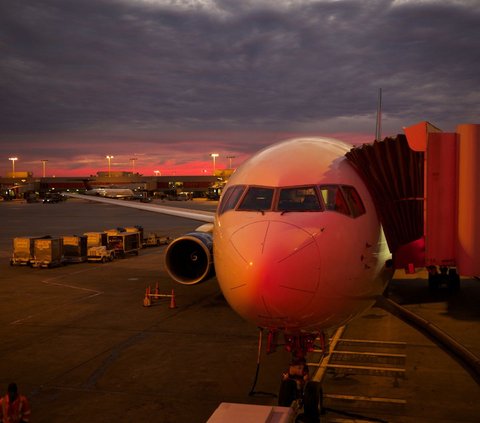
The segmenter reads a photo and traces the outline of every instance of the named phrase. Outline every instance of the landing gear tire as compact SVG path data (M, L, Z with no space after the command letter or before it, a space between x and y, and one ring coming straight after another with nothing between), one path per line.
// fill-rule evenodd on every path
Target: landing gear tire
M439 287L439 275L437 274L429 274L428 277L428 286L429 290L434 291L436 291Z
M322 402L321 387L318 382L308 381L304 389L304 397L303 401L304 409L304 414L302 418L304 420L298 420L307 423L319 422L320 414L322 407Z
M451 268L453 269L449 269L448 276L447 284L448 288L451 292L458 292L460 289L460 277L455 269Z

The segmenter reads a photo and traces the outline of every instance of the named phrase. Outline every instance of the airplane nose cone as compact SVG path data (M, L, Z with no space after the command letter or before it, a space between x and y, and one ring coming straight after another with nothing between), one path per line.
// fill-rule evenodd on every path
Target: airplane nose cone
M245 225L232 234L230 242L239 260L233 260L238 264L230 269L235 275L236 286L231 286L238 291L228 299L234 308L245 317L265 317L266 325L274 319L288 319L287 316L298 314L301 310L305 310L318 288L320 275L320 260L318 247L313 234L294 224L275 221L264 221Z

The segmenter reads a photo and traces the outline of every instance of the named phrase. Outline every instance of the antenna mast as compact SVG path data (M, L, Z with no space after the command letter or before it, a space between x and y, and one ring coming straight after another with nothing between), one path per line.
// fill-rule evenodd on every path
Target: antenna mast
M375 136L375 140L377 141L381 141L381 124L382 104L382 88L379 88L378 98L377 109L376 129Z

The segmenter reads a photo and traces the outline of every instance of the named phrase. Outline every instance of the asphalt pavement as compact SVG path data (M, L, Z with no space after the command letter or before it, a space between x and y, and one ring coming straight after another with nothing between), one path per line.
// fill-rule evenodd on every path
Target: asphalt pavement
M281 350L267 357L264 353L256 390L262 394L249 396L256 368L258 330L234 313L225 301L215 279L193 286L178 285L170 280L163 266L164 246L143 249L139 255L107 263L80 263L49 269L9 266L13 236L70 235L119 227L139 225L147 232L151 231L174 237L195 229L199 224L190 220L79 200L55 204L0 202L1 231L0 241L0 390L14 380L32 404L34 422L125 422L204 423L221 402L232 402L274 405L281 373L288 363L289 355ZM363 418L372 421L410 422L476 422L480 413L480 388L457 363L430 341L385 311L374 308L348 326L346 337L406 342L405 378L400 380L385 378L370 379L366 383L360 376L330 373L325 383L325 393L330 394L340 393L393 396L406 400L406 406L390 409L347 403L330 402L331 411L321 420L326 422ZM474 352L480 355L479 318L480 281L464 280L462 292L453 298L442 291L433 296L428 291L424 273L411 276L400 275L391 284L390 297L440 326ZM145 289L158 283L160 293L175 293L176 308L170 308L171 302L168 297L147 308L142 306ZM216 204L204 202L185 202L174 206L195 207L214 210Z

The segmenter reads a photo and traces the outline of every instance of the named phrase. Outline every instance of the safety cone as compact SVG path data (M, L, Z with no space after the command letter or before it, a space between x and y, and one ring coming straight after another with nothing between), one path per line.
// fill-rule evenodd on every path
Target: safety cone
M150 287L149 285L146 289L145 295L143 303L144 307L150 307L151 305L150 291Z
M173 289L172 288L171 295L171 299L169 308L172 309L176 308L175 294Z

